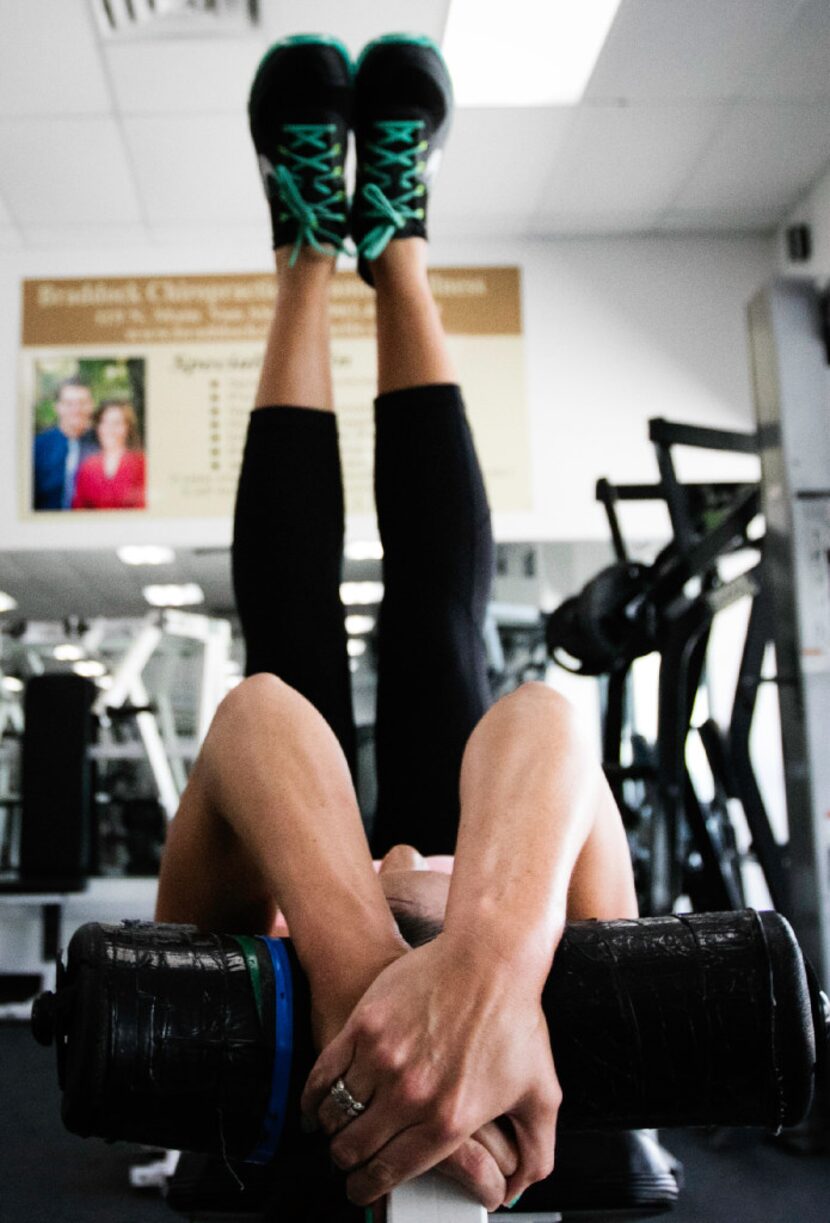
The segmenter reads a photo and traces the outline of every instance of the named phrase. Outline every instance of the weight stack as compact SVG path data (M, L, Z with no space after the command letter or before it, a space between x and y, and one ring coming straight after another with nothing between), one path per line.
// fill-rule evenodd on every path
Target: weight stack
M22 809L20 859L21 881L36 890L81 890L92 866L93 838L92 815L93 767L87 753L95 735L92 706L98 692L92 680L71 674L35 676L28 681L24 705L25 721L22 757Z

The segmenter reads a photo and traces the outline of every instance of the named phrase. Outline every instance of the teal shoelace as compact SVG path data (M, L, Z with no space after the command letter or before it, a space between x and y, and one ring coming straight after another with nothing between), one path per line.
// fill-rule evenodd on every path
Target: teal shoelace
M330 228L332 224L344 230L346 223L345 192L343 188L340 144L331 140L336 127L331 124L285 124L283 130L291 144L279 146L279 153L285 159L272 172L283 210L278 216L282 222L293 218L297 223L297 234L289 264L294 266L303 245L307 245L324 254L324 245L332 245L340 252L344 247L343 235ZM312 201L305 199L301 191L301 173L307 170L315 173L311 185L320 198Z
M378 134L378 140L366 144L364 175L372 180L363 184L362 193L368 220L378 222L366 234L358 245L358 253L369 261L377 258L385 249L391 239L411 220L424 220L425 210L417 203L427 190L417 177L425 171L426 164L420 157L428 148L428 141L419 138L425 123L413 120L375 121L374 127ZM397 174L399 189L394 198L389 197L397 179L394 171L403 170Z

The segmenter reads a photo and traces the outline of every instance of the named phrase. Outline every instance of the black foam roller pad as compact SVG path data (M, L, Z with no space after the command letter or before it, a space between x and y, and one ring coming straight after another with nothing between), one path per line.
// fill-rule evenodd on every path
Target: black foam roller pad
M815 1071L816 1035L803 958L788 923L774 913L744 912L568 924L542 995L563 1095L559 1126L571 1129L663 1127L698 1124L780 1126L799 1122L810 1105ZM201 933L194 927L125 922L122 926L86 925L73 936L55 996L43 996L33 1021L39 1040L56 1039L64 1123L75 1133L245 1158L255 1148L267 1100L274 1058L275 992L272 963L264 942L249 939L247 956L234 936ZM293 984L293 1049L283 1143L289 1149L299 1134L299 1096L314 1059L307 985L290 942L285 941Z

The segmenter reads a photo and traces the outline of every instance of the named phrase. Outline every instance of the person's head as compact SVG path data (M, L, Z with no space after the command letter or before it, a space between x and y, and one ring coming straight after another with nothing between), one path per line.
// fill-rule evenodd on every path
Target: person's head
M138 449L139 441L137 418L133 406L128 400L118 399L108 399L101 402L94 414L94 420L97 437L103 450Z
M380 867L379 877L390 908L403 938L414 948L434 939L442 931L450 882L449 874L430 870L425 860L417 850L407 845L396 845L385 856Z
M87 384L80 377L72 377L64 380L58 385L55 407L58 428L68 438L77 439L89 430L93 416L94 404L92 393Z

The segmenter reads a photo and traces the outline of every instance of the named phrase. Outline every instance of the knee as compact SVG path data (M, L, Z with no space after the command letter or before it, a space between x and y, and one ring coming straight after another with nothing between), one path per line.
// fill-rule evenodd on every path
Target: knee
M232 743L239 735L248 733L253 725L261 725L285 708L293 691L290 686L273 674L259 673L242 680L226 695L218 706L209 730L205 745L208 750L224 747Z
M514 708L531 713L535 711L540 716L564 726L576 727L578 720L576 710L569 700L560 693L543 682L537 680L525 682L503 699L511 703Z

